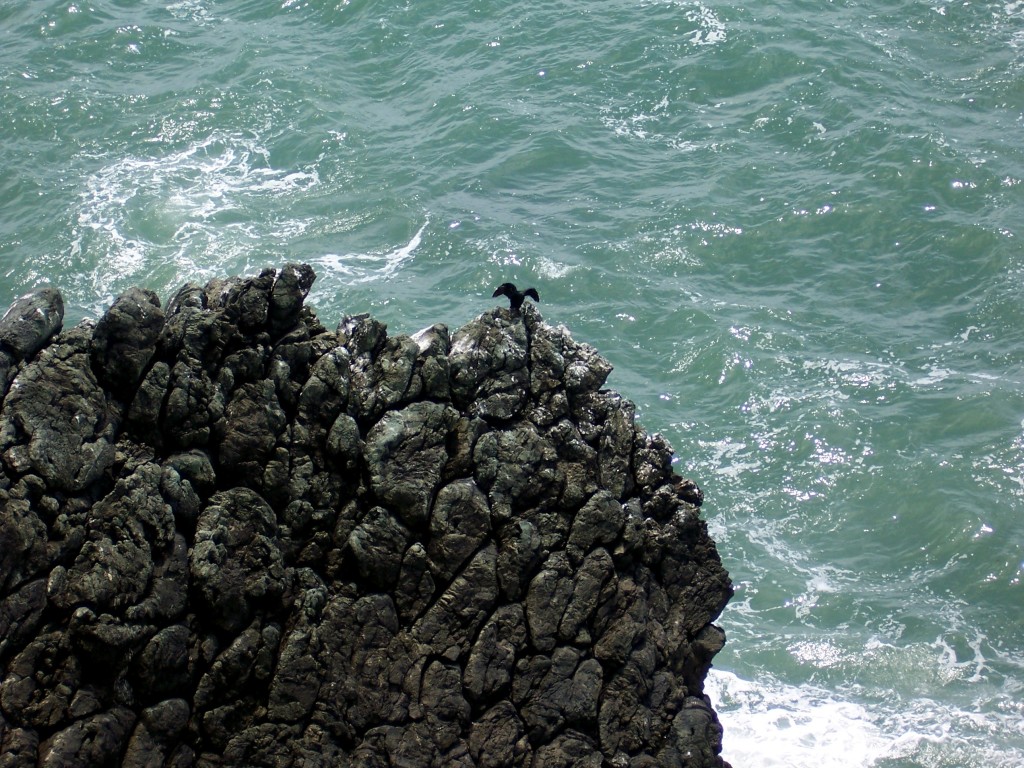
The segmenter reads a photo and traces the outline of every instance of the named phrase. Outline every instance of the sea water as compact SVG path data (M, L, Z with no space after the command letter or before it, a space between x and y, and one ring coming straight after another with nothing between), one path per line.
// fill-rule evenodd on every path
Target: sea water
M1010 767L1024 764L1024 254L1024 3L854 0L750 3L637 0L523 2L370 0L184 0L173 2L0 0L0 307L41 283L61 288L70 324L97 315L129 285L147 286L166 299L181 283L306 260L320 275L309 300L329 326L348 313L371 312L399 334L441 321L455 328L492 306L491 290L506 279L539 289L543 316L597 347L616 366L609 383L635 402L644 428L663 433L676 449L678 471L706 491L705 515L738 591L720 620L729 637L707 684L725 728L724 756L739 766Z

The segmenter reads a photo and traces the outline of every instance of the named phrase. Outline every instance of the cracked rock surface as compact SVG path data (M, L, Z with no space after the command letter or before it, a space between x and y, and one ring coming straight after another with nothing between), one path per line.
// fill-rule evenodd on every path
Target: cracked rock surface
M453 333L439 324L407 338L365 315L345 318L334 332L324 328L304 301L315 278L311 267L291 264L259 275L185 286L164 306L151 291L129 289L99 321L62 331L63 303L53 288L21 298L0 320L0 766L454 766L721 767L721 726L703 690L705 674L726 639L714 622L733 592L700 512L701 490L672 472L669 444L637 426L632 404L602 386L612 367L593 349L543 321L535 308L492 309Z

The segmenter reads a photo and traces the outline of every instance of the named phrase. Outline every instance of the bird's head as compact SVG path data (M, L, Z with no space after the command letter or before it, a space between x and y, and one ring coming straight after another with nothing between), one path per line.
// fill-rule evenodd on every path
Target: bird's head
M516 288L514 284L507 282L502 284L496 289L492 295L492 297L496 297L504 295L510 295L516 292Z

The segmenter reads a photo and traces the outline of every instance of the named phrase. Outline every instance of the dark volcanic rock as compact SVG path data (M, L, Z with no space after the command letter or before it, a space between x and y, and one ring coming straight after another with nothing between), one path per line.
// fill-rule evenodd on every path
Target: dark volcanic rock
M31 357L62 327L64 308L63 300L58 290L52 287L46 287L23 296L16 300L0 319L0 351L6 351L19 360Z
M89 329L83 326L61 335L23 366L11 383L0 412L0 453L5 473L12 482L24 476L39 477L51 492L79 494L94 486L114 462L120 416L97 381L89 363Z
M704 676L725 638L715 622L732 590L698 509L704 497L697 485L672 473L670 446L636 426L632 404L602 387L611 367L595 350L543 322L535 307L491 310L452 334L439 324L411 336L389 336L384 325L365 315L349 317L329 333L304 303L315 276L305 264L183 287L164 308L152 292L129 289L98 322L60 333L63 302L51 288L17 300L0 327L0 766L630 766L720 766L721 727L703 691Z
M93 367L101 384L114 393L132 395L156 350L156 343L164 326L164 314L157 296L152 291L132 288L116 300L95 326L90 346Z

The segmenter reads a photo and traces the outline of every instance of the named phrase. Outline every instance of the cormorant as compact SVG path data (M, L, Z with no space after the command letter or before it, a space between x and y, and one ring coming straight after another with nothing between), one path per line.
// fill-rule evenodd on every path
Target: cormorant
M532 287L520 292L513 283L506 282L499 286L492 295L493 298L502 295L507 296L510 302L510 309L515 310L520 309L526 297L531 297L534 301L539 302L539 295L536 289Z

